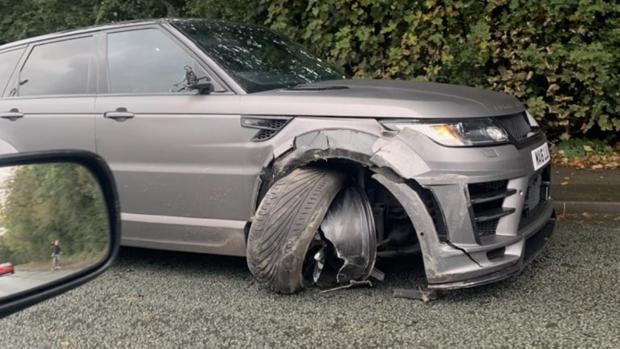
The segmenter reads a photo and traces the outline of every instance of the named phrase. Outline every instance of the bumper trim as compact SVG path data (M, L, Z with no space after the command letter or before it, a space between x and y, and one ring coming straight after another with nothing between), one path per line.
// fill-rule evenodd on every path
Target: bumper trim
M487 274L472 278L455 282L429 284L428 289L444 290L448 290L474 287L496 282L520 274L526 266L542 252L543 248L553 232L556 224L555 213L553 213L551 217L540 230L526 238L521 257L517 262L501 270Z
M487 252L499 248L511 245L529 237L537 232L553 214L553 205L551 201L548 201L541 209L540 216L533 220L526 226L519 230L517 235L512 236L506 235L494 235L487 237L483 240L481 245L466 245L458 244L456 245L469 253Z

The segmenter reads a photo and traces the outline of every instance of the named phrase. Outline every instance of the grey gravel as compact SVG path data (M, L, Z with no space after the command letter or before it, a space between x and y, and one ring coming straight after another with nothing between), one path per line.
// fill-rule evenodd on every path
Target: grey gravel
M620 224L617 220L595 221L578 221L573 219L561 222L546 251L518 277L492 285L450 293L430 303L392 297L392 288L413 287L421 283L419 266L414 273L408 270L417 261L403 260L384 266L387 281L373 288L357 288L324 295L312 290L291 296L279 296L263 291L253 282L243 259L134 249L124 249L117 263L106 273L89 284L0 321L0 347L5 348L126 348L294 347L305 348L340 347L356 348L367 347L503 347L581 347L620 348L620 256Z

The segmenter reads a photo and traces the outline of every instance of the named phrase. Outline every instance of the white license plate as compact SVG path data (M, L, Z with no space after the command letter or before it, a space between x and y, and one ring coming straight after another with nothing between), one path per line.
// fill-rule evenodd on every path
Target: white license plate
M535 171L539 169L549 162L550 160L550 155L548 145L547 143L546 143L531 151L533 163L533 166Z

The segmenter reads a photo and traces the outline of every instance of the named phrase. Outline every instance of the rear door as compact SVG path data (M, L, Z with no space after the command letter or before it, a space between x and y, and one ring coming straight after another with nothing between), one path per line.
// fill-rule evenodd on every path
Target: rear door
M22 55L18 67L12 74L11 81L5 89L4 98L0 99L0 140L10 145L18 151L28 151L58 149L81 149L94 151L94 108L96 81L96 66L94 36L86 36L59 39L55 41L31 44Z
M227 89L192 52L169 32L158 26L108 32L106 53L107 61L107 93L98 95L96 102L96 149L111 165L118 183L123 213L123 243L126 245L238 255L244 254L244 227L250 216L252 197L262 163L267 156L254 156L255 143L248 142L256 131L240 127L240 110L239 97ZM183 88L186 74L190 71L201 81L212 81L216 90L209 95L198 95Z
M4 91L25 50L25 47L19 47L17 48L13 48L0 52L0 105L3 103L1 98L4 94ZM6 141L0 138L0 154L12 153L17 151L14 147ZM0 110L3 114L3 118L8 118L10 110L6 109L7 110ZM2 132L2 125L0 125L0 132Z

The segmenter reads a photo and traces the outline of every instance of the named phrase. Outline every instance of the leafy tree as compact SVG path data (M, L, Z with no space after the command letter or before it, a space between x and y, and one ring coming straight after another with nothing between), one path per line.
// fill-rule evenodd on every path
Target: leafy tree
M50 255L50 243L54 240L60 240L64 256L74 255L88 257L101 256L107 249L108 230L107 211L98 184L88 170L76 164L61 163L57 164L41 164L16 167L6 186L6 195L0 211L1 225L7 230L2 237L2 244L5 251L9 250L16 263L48 260Z

